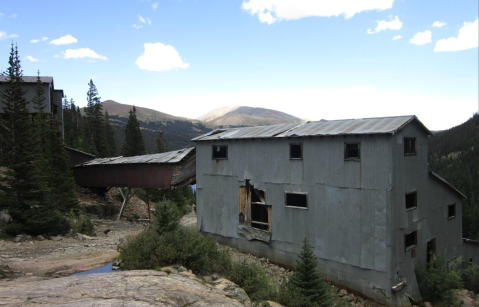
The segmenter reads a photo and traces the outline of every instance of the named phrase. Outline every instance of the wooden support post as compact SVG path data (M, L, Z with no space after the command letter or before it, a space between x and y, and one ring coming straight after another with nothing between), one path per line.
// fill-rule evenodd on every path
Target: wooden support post
M146 189L147 203L148 216L148 220L151 220L150 211L149 193L149 189Z
M131 191L131 188L128 188L126 194L127 195L124 195L122 190L120 187L120 191L123 198L123 202L118 216L117 219L118 220L120 220L121 217L124 209L129 199L128 197Z

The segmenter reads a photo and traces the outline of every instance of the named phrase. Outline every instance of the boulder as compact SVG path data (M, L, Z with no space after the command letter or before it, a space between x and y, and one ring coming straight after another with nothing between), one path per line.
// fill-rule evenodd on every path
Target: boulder
M224 291L228 297L235 299L243 303L250 301L249 297L244 290L230 280L223 278L221 278L213 282L214 287L217 289Z
M456 291L455 296L456 301L460 306L469 307L479 307L479 301L478 301L475 293L471 291L469 291L465 289L461 289Z
M21 235L18 235L12 240L17 243L23 242L27 239L27 235L23 234L19 234Z
M426 307L432 307L431 303L427 302L425 302L424 305Z
M39 241L43 241L44 239L44 237L40 235L39 235L35 238Z
M341 297L347 296L348 294L347 290L343 289L340 289L338 293L338 296Z
M59 241L63 240L63 237L59 235L55 236L50 236L49 239L53 241Z
M97 238L93 237L83 234L77 233L77 239L82 241L85 240L97 240Z
M12 221L13 221L11 216L8 212L8 210L1 210L0 213L0 229L2 228L8 223Z

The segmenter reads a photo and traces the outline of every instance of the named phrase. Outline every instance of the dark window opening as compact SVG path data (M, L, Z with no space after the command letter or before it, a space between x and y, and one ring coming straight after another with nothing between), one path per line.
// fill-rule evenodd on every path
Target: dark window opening
M347 160L360 160L360 143L345 143L344 146L344 159Z
M226 145L216 146L218 145L213 145L212 148L212 158L215 159L227 159L228 157L228 148Z
M414 192L406 194L405 199L406 203L406 207L407 211L409 209L417 208L417 192Z
M435 257L436 253L436 239L434 238L427 242L427 264L429 264L432 258L433 259Z
M253 189L253 192L251 196L251 202L254 203L265 203L265 195L264 190Z
M417 153L417 149L416 138L412 138L406 137L404 139L404 155L416 155Z
M307 193L292 193L286 192L286 206L296 207L307 208Z
M450 219L455 218L456 214L456 205L454 204L448 206L448 219Z
M290 159L302 159L302 144L290 144Z
M269 228L268 217L268 210L266 205L256 204L252 203L251 208L252 209L251 216L252 221L251 222L251 227L259 229L266 230L266 232Z
M415 230L405 235L405 250L407 251L417 246L417 230Z

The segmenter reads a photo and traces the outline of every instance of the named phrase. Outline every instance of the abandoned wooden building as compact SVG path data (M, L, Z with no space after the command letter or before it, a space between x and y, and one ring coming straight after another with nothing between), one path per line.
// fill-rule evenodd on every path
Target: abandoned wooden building
M461 255L478 262L478 245L462 239L462 199L464 195L436 174L428 170L428 137L432 133L414 116L308 122L304 124L289 124L272 126L220 129L195 138L197 154L196 172L198 229L215 237L218 241L235 247L243 251L289 266L294 265L304 236L308 236L318 258L319 269L327 279L390 306L410 306L409 297L416 301L420 299L414 268L417 262L427 262L431 254L444 253L449 260Z
M52 114L53 118L57 120L62 128L63 126L62 98L64 97L63 90L54 88L54 84L53 77L40 77L45 94L45 101L43 102L45 105L44 112ZM35 94L35 89L37 85L37 76L22 76L23 82L22 86L25 91L26 89L25 99L29 102L27 107L31 114L36 112L32 100ZM3 92L6 88L6 84L10 78L8 76L0 75L0 92ZM2 101L0 98L0 113L3 113L3 108L4 106Z

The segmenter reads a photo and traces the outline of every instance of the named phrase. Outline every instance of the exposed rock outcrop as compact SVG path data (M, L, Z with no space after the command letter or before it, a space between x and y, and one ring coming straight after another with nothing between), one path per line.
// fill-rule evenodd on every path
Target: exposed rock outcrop
M79 307L88 306L188 306L194 307L205 306L246 306L237 300L229 298L230 294L216 287L204 283L193 274L187 274L183 272L179 274L169 274L162 272L147 270L141 271L129 271L114 273L95 274L74 276L41 281L27 282L10 286L4 286L0 292L0 300L3 306L62 306L66 305Z

